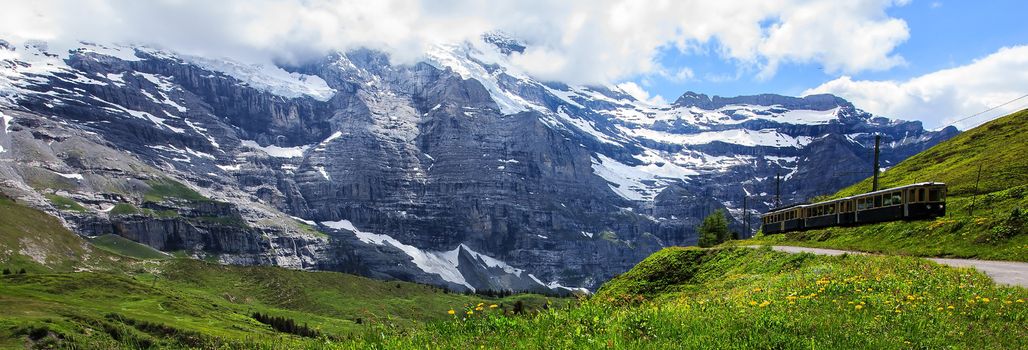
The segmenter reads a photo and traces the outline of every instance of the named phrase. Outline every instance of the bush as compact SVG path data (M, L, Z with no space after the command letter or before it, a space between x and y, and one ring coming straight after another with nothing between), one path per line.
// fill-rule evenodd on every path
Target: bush
M287 333L293 334L305 337L315 338L319 336L319 332L308 327L307 324L299 325L293 320L288 318L262 314L256 311L252 316L257 321L270 326L277 331Z

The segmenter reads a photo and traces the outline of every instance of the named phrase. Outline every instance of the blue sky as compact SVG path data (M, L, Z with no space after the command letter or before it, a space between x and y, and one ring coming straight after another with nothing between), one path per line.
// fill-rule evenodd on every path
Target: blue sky
M657 62L671 70L687 67L693 71L694 77L690 79L670 79L659 74L642 74L631 79L652 94L660 95L670 102L683 92L689 90L713 95L730 96L763 93L775 93L787 95L800 95L807 90L845 75L855 80L882 81L904 81L944 69L959 67L996 52L1000 48L1028 44L1028 27L1025 23L1025 16L1028 12L1028 1L914 1L905 5L888 8L886 12L889 16L904 20L909 28L909 38L894 48L893 52L906 60L905 64L882 70L866 70L844 73L827 73L820 62L783 64L772 78L758 79L755 69L749 68L743 63L725 58L709 49L701 53L684 53L674 47L661 49ZM1028 86L1023 86L1024 93L1028 93Z
M856 79L906 79L942 69L968 64L974 59L988 55L1002 47L1028 43L1028 27L1025 16L1028 12L1028 2L1003 0L966 1L915 1L907 5L887 9L888 15L905 20L910 29L910 37L894 50L906 60L907 64L882 71L867 71L849 75ZM705 54L685 54L674 48L668 48L661 51L658 62L668 67L690 67L696 75L695 80L677 81L656 75L646 75L633 79L651 92L672 100L685 91L691 90L712 95L729 96L770 92L797 96L805 90L842 75L823 72L821 63L787 64L771 79L758 79L752 71L735 78L741 68L734 62L709 52ZM731 77L734 79L720 80L716 77Z

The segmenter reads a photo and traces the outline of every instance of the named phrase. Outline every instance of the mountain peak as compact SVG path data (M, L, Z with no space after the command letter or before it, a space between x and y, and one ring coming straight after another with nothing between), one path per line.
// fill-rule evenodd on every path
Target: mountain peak
M516 39L505 33L496 31L498 32L490 32L482 35L482 40L497 47L504 55L511 55L513 52L522 53L526 50L526 44Z

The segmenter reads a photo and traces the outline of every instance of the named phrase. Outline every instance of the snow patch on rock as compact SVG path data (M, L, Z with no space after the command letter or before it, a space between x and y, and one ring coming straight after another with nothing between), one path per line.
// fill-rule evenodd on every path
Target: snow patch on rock
M307 145L292 147L281 147L273 145L265 146L260 146L256 141L250 140L240 140L243 146L255 149L260 150L272 157L285 158L292 158L303 157L304 152L312 146Z

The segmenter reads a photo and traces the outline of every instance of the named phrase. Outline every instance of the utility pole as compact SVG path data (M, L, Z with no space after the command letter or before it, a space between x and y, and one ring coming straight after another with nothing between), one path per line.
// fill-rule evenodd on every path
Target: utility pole
M880 143L881 135L875 135L874 159L873 160L873 185L872 192L876 191L878 190L880 163L879 165Z
M743 201L744 217L744 221L745 235L748 237L750 234L750 214L748 210L748 204L747 202L748 198L744 193Z
M971 204L969 208L969 216L973 216L973 212L976 200L977 193L978 191L980 178L981 174L982 164L979 164L973 195Z
M774 202L775 206L775 208L777 208L781 206L780 188L780 178L781 176L779 171L777 174L776 172L776 183L775 198Z

